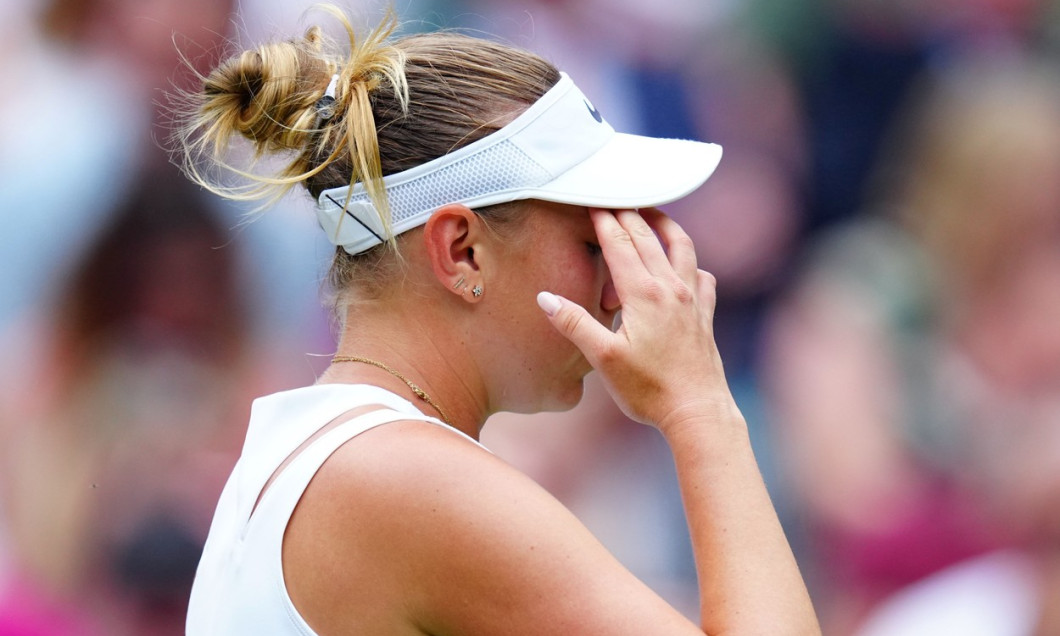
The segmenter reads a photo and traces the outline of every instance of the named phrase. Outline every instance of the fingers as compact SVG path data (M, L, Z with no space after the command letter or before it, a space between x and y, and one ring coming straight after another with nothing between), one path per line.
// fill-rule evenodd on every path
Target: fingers
M698 288L696 255L692 241L679 225L656 208L640 210L610 210L590 209L590 214L620 301L625 304L632 299L631 294L647 293L652 295L665 288L672 288L681 299L694 299Z
M613 269L615 265L634 265L636 261L633 256L634 250L645 270L651 275L667 277L671 272L676 274L684 283L694 288L696 284L697 259L693 242L680 225L657 208L646 208L638 210L607 210L589 209L606 257L608 256L607 239L612 238L617 243L611 251L615 261L607 260Z
M698 266L695 247L691 239L677 222L656 208L646 208L639 211L646 222L659 236L666 248L670 263L674 270L681 279L691 286L695 284Z
M667 276L673 269L662 244L652 228L638 210L615 210L614 216L622 227L629 235L631 240L648 272L655 276Z
M608 210L590 208L589 213L594 226L604 259L607 264L620 300L624 300L623 291L635 288L645 274L645 266L629 232L621 225L613 212Z
M711 273L701 270L697 270L696 274L697 294L697 300L705 316L712 322L715 314L717 293L716 288L717 282L715 277Z
M608 346L613 333L594 318L582 307L562 297L543 290L537 297L537 302L557 331L573 343L595 368L600 353Z

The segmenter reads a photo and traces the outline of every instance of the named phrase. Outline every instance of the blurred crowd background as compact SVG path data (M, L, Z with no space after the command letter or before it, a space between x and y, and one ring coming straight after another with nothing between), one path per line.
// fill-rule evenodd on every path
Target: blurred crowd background
M697 194L667 208L696 239L701 265L719 278L717 336L736 397L751 427L755 450L829 636L1060 635L1060 4L1048 0L394 0L406 32L459 27L541 52L572 76L616 129L719 142L726 155L716 175ZM312 383L333 350L333 325L318 299L330 252L301 193L247 222L249 208L220 202L185 182L166 155L166 92L195 86L195 75L232 47L301 31L323 13L305 13L310 2L282 0L2 0L0 12L0 270L0 636L182 634L185 602L216 498L238 453L253 396ZM695 619L695 574L672 466L661 436L624 420L590 375L585 402L569 414L495 417L483 441L557 494L638 576ZM368 26L380 19L382 2L365 0L349 6Z

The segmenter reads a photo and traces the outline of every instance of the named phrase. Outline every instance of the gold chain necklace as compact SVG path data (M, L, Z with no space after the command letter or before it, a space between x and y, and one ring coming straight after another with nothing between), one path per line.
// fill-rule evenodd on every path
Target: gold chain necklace
M381 369L387 372L401 380L411 389L416 396L431 406L441 415L441 419L448 425L453 426L452 422L443 410L424 390L400 373L381 362L363 357L344 355L335 355L332 359L332 363L351 362L355 362L367 364Z

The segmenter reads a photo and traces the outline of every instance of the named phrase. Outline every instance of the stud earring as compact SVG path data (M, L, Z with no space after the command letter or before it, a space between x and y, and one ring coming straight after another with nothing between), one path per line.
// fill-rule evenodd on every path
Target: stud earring
M454 284L453 289L460 289L461 287L466 285L465 280L465 279L462 275L459 280Z
M475 285L472 290L472 294L476 297L480 297L482 295L483 291L482 287L479 285Z

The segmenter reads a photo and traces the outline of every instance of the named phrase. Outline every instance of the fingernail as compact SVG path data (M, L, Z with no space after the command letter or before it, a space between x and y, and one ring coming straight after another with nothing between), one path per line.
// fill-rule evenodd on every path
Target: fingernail
M537 296L537 302L540 308L549 316L553 316L558 312L561 307L561 302L559 298L553 294L542 290Z

